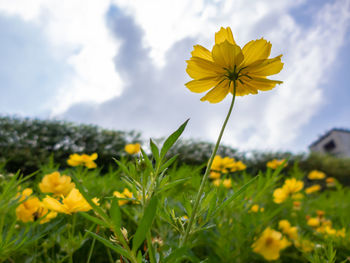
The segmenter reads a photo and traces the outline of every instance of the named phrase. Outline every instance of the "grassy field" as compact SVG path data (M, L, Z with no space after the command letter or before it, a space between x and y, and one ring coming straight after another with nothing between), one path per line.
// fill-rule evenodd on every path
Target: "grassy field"
M200 203L198 212L193 219L194 224L185 243L183 239L192 213L193 201L199 189L205 164L198 166L181 165L163 157L160 150L153 148L158 157L151 157L144 154L135 154L116 162L115 167L102 175L99 167L95 167L93 157L86 155L84 160L77 154L70 162L72 168L62 170L52 162L45 165L33 175L24 177L3 172L0 177L0 262L263 262L267 261L286 262L346 262L350 254L350 235L348 231L350 222L350 190L321 173L306 174L295 165L288 173L284 173L286 162L269 163L267 171L256 174L246 174L244 165L236 159L216 157Z

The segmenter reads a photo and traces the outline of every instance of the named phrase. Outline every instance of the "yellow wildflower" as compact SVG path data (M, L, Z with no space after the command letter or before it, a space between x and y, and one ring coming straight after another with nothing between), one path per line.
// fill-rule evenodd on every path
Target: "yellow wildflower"
M289 196L288 192L286 191L282 188L278 188L276 189L275 189L273 193L274 201L275 203L279 204L284 202Z
M308 225L312 227L318 227L320 225L320 221L319 218L309 218L307 222L307 226Z
M302 189L304 185L302 181L297 180L294 178L290 178L292 179L286 179L283 186L280 188L275 189L274 194L273 192L274 202L279 204L280 203L284 202L290 195L294 195Z
M90 155L84 154L80 155L75 153L75 154L70 155L68 161L67 159L67 163L71 166L85 166L90 169L92 168L96 168L97 166L95 162L94 162L98 157L97 153L94 153Z
M337 230L336 232L336 236L340 237L345 238L346 234L346 232L345 228L340 229L342 230Z
M280 160L274 159L271 161L267 162L266 166L269 168L274 169L276 169L284 163L285 161L284 159ZM287 165L287 163L285 163L284 166L285 168Z
M323 172L316 170L311 171L308 175L308 179L313 180L320 180L325 178L326 176L327 175Z
M280 81L270 80L265 77L279 73L283 66L281 59L281 55L271 59L268 59L271 49L271 44L263 39L248 42L242 49L235 43L230 27L225 28L221 28L215 35L215 44L211 52L202 46L196 45L191 53L192 57L187 62L187 67L186 71L193 80L185 84L190 91L197 93L201 93L210 90L205 96L201 98L201 101L208 101L211 103L217 103L223 100L229 93L233 93L234 86L233 82L236 83L236 95L241 96L249 94L257 94L259 90L264 91L273 89L276 84L283 83Z
M16 209L16 215L17 219L22 221L23 222L32 222L40 219L41 218L40 224L42 224L48 222L53 218L57 216L57 213L51 211L49 212L48 210L43 204L37 197L29 197L28 199L19 205ZM24 196L23 194L22 197ZM22 201L25 199L21 200Z
M224 179L222 184L223 184L224 187L228 189L232 187L232 181L229 177L229 179Z
M221 179L214 179L216 180L212 180L214 181L212 182L214 186L219 187L220 186L222 182L221 183Z
M255 204L250 208L249 212L251 212L256 213L260 211L260 212L264 212L264 208L263 207L259 208L261 207L257 204Z
M210 171L209 179L210 178L211 179L215 179L213 180L218 179L221 177L221 173L219 172L214 171Z
M309 194L320 191L321 187L319 184L314 184L316 185L313 185L305 189L305 193L308 194Z
M41 182L39 185L41 192L46 193L52 193L56 195L67 195L75 186L75 184L71 182L71 178L69 176L63 175L61 176L59 172L58 173L57 171L50 174L45 175Z
M286 248L287 247L291 244L284 236L283 238L281 233L272 229L268 227L263 232L259 238L252 244L253 251L263 256L266 260L270 261L271 260L277 260L280 256L280 251Z
M334 187L335 185L336 179L333 177L330 177L326 178L326 183L327 187Z
M113 195L118 198L127 199L132 199L133 197L132 191L131 193L129 190L130 189L124 188L123 192L121 193L117 191L113 192ZM118 205L121 206L126 204L130 201L128 200L118 200Z
M138 143L134 143L136 144L129 144L125 145L124 149L127 153L131 155L139 153L141 149L141 145Z
M30 196L31 194L32 196L33 190L30 188L26 188L21 192L17 193L16 198L19 198L19 202L23 201L24 200Z
M293 240L296 240L298 238L297 227L292 227L288 220L280 220L279 223L279 229L281 229L284 234L288 235L289 238Z
M231 172L240 171L245 170L247 168L245 164L241 161L237 161L233 164L235 165L231 168Z
M44 205L48 208L52 210L60 213L71 214L77 212L85 212L91 210L92 208L89 204L81 194L78 189L74 188L70 192L67 196L62 198L61 202L58 200L49 196L46 196L43 200ZM98 205L98 199L95 197L92 201L97 205Z

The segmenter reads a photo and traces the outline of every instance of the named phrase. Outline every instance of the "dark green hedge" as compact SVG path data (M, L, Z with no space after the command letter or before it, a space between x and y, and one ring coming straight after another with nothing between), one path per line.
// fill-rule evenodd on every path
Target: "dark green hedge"
M132 131L128 132L106 130L92 125L78 125L66 122L51 120L27 119L4 117L0 117L0 159L6 161L5 169L11 172L17 172L19 169L25 173L30 173L36 171L42 164L47 163L52 154L55 162L65 167L68 156L73 153L85 153L90 154L96 152L100 155L97 162L100 166L112 163L112 157L118 158L123 152L125 144L133 142L140 141L140 134Z

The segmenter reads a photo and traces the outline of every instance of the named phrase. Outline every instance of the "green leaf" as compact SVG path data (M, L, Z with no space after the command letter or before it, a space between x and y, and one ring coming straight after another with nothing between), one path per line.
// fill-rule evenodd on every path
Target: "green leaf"
M176 186L177 185L190 179L190 177L186 177L188 178L179 179L169 183L165 185L157 190L157 193L160 193L165 191L171 188Z
M162 159L168 151L178 139L180 137L184 130L189 120L188 118L178 129L167 138L163 145L161 150L160 157Z
M149 169L153 170L153 166L151 161L150 160L147 155L141 147L141 150L142 156L148 168L151 168Z
M151 227L154 218L156 214L158 199L156 196L153 196L145 210L144 214L139 224L133 239L133 245L132 247L133 251L136 251L145 239L146 237L147 231L149 231Z
M128 169L123 163L118 160L114 158L113 159L117 164L123 171L125 173L128 175L130 174L128 173L130 173Z
M86 230L85 231L87 232L92 236L102 243L107 247L111 249L121 255L126 257L130 259L130 257L127 251L128 250L126 250L117 244L114 244L108 240L90 231Z
M110 213L112 220L115 231L119 233L120 232L121 224L121 212L118 203L118 199L114 197L112 201L111 207L110 209Z
M156 161L157 162L158 162L160 158L159 154L159 150L157 146L153 141L154 140L150 139L150 145L153 156Z
M172 157L161 166L160 171L162 171L167 168L172 164L173 164L175 160L176 160L179 155L180 154L177 154Z
M245 191L258 177L259 176L256 176L253 178L244 185L237 191L234 193L219 206L216 210L214 214L215 215L216 215L228 205Z
M87 213L83 212L79 212L80 216L81 215L87 219L95 223L95 224L103 226L108 228L109 227L108 224L107 224L102 220L96 217L92 216Z

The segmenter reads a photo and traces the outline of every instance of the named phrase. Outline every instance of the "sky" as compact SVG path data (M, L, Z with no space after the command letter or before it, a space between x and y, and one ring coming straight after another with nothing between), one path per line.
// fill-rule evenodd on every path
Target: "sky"
M190 121L184 133L183 137L215 142L231 102L229 96L220 104L212 104L198 100L204 95L190 92L183 84L191 79L186 73L186 64L194 45L199 44L211 49L214 43L214 34L222 27L230 26L237 44L243 47L247 41L264 38L272 43L272 56L283 54L284 69L280 73L271 77L285 82L272 90L254 95L237 97L234 109L223 138L223 143L244 151L253 150L306 152L310 144L331 128L350 128L350 73L350 0L323 0L317 1L295 0L195 0L191 1L149 0L101 0L97 1L75 0L0 0L0 115L66 120L78 123L95 124L108 129L141 131L145 139L164 137L171 133L189 117Z

